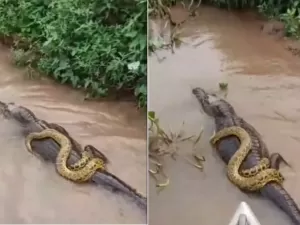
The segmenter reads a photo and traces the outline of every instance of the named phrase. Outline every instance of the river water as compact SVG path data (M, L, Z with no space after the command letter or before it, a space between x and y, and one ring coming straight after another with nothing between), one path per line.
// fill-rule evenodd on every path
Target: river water
M155 111L164 127L172 126L173 132L178 131L184 120L186 133L190 135L197 135L201 127L204 126L204 133L197 151L206 157L203 173L189 164L180 157L176 161L167 158L165 169L170 178L170 185L158 194L153 179L150 179L149 198L150 224L157 225L169 224L176 225L190 225L194 224L209 225L223 225L228 223L241 201L247 201L262 225L271 224L276 225L291 224L289 218L270 202L258 196L244 194L240 191L227 180L225 170L225 165L208 144L208 139L213 131L213 121L203 114L197 101L191 93L192 88L199 86L208 90L217 91L219 82L228 82L229 91L227 99L235 108L237 112L255 127L260 132L271 152L280 152L290 164L292 168L282 166L281 170L286 179L284 185L300 206L300 164L298 163L300 155L300 107L299 103L300 93L300 60L285 49L286 41L275 39L260 32L261 21L254 14L247 12L239 13L223 11L208 7L201 7L198 12L198 16L189 20L183 24L181 38L185 42L174 54L166 50L157 51L157 55L152 55L149 60L149 77L150 84L149 109ZM182 156L189 156L191 152L190 148L185 144L178 150ZM154 30L162 23L153 20L151 24Z
M66 128L74 138L84 145L91 144L95 146L107 156L111 163L108 167L110 171L138 190L142 194L146 196L146 119L142 112L138 111L134 103L126 102L99 102L83 101L84 94L46 79L32 81L24 78L24 71L13 67L10 61L10 52L6 48L0 47L0 91L1 101L8 102L14 102L29 108L40 118L59 124ZM119 223L146 223L146 217L145 212L141 210L132 202L122 196L111 192L103 188L92 185L77 185L65 180L56 174L53 164L46 164L25 150L24 139L20 137L20 128L5 120L1 120L0 132L1 132L0 144L2 148L0 160L1 165L0 174L1 183L0 188L0 223Z

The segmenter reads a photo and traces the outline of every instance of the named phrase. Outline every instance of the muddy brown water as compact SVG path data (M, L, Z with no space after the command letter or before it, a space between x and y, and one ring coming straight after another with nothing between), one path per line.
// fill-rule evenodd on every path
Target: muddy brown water
M150 179L149 200L150 224L157 225L169 224L176 225L190 225L194 224L209 225L223 225L228 224L240 202L244 201L248 203L261 223L279 225L292 223L288 217L269 201L258 196L244 194L240 191L227 180L224 164L209 145L208 140L213 131L213 120L203 114L197 101L191 93L192 88L200 86L212 91L218 91L218 82L228 82L229 86L228 100L235 108L238 113L254 126L261 133L271 152L280 152L291 165L292 169L283 166L281 170L286 179L284 186L300 206L300 106L299 102L300 94L300 58L294 57L285 48L286 43L260 33L259 29L261 22L254 14L248 12L242 13L227 12L203 6L198 12L198 16L187 21L182 27L182 40L186 42L179 49L175 49L175 55L166 50L157 51L157 56L152 55L149 60L149 79L150 83L149 110L155 110L159 117L163 126L172 128L173 132L177 131L185 120L185 130L188 135L197 134L203 125L204 134L198 147L197 151L206 157L203 173L186 162L182 157L191 155L191 148L185 144L181 146L179 152L181 156L175 161L166 158L166 173L171 177L170 185L158 194L153 179ZM158 29L160 23L156 21L152 21L151 25Z
M6 48L0 47L0 89L1 101L10 102L15 102L29 108L39 117L62 125L83 145L92 144L105 154L110 160L109 170L146 196L146 129L145 116L137 110L133 103L101 102L83 102L83 94L70 88L60 85L45 79L36 81L24 79L24 71L13 67L10 61L10 53ZM1 167L0 172L0 223L7 223L131 223L146 223L146 213L140 209L129 199L111 192L100 186L88 185L77 185L63 179L56 174L53 164L46 164L26 151L24 144L24 139L20 136L19 127L2 119L0 129L1 135L0 142L2 149L0 156Z

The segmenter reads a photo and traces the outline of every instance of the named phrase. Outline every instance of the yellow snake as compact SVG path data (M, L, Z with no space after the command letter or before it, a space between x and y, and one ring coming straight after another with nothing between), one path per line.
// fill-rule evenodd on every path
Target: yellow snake
M261 171L270 168L270 160L267 158L262 158L258 163L257 165L248 169L242 169L238 172L244 177L251 177L259 173ZM229 137L232 134L228 134ZM216 142L219 140L214 141ZM250 136L249 137L250 139Z
M275 169L270 168L257 172L256 170L256 174L250 177L244 177L239 174L239 170L243 162L247 156L251 149L251 139L249 135L243 128L235 126L225 128L216 133L211 139L210 141L214 146L217 141L225 137L233 135L237 136L240 140L240 146L236 153L231 157L227 166L227 175L229 180L238 187L243 190L252 191L257 191L264 187L267 183L272 182L282 183L284 179L280 173L280 172Z
M80 169L84 168L87 163L91 160L93 159L93 155L89 152L90 146L85 146L81 153L81 158L75 163L68 166L71 170L75 171L79 171ZM106 169L107 169L106 164L102 158L98 158L101 159L103 162L103 168Z
M105 169L107 169L105 165L109 162L106 156L92 145L88 145L83 148L85 149L82 149L81 145L71 137L67 131L61 126L57 124L53 123L49 123L43 120L37 120L38 124L45 129L54 129L64 135L70 139L73 150L77 152L82 157L75 163L67 166L72 170L77 171L83 168L92 158L97 157L103 160ZM95 157L95 152L97 152L97 154Z
M257 174L263 170L270 168L270 160L267 158L262 158L257 165L253 167L248 169L244 169L240 170L240 174L245 177L251 177Z
M69 180L76 182L84 182L89 180L94 174L98 170L105 170L105 163L102 159L98 158L93 158L88 161L83 168L81 168L75 171L71 170L67 167L67 161L70 155L71 151L71 141L65 136L56 130L52 129L45 129L44 131L31 133L26 137L25 143L28 151L33 152L31 145L31 141L35 139L51 138L59 144L61 148L57 156L56 161L56 168L58 173L63 177Z

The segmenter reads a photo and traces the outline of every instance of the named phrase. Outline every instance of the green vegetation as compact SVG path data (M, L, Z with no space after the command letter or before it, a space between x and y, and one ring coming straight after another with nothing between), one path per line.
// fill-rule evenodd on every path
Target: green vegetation
M147 94L147 42L146 38L147 28L147 0L125 0L121 1L111 0L98 1L92 0L2 0L0 4L0 34L4 43L11 45L14 51L15 60L18 65L36 69L42 73L50 76L61 83L67 83L76 88L82 88L86 90L89 97L105 96L112 92L131 91L137 97L140 108L146 106Z
M267 15L271 18L275 18L279 19L285 23L285 26L287 35L296 37L298 40L300 37L300 2L299 0L293 1L289 0L291 1L286 1L290 3L288 4L284 4L276 6L276 10L275 11L270 9L271 6L266 5L260 5L260 11L266 14Z

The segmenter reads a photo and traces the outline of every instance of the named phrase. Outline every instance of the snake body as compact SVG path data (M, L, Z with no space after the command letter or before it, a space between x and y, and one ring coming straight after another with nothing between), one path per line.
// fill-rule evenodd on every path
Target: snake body
M71 149L71 141L64 135L54 129L46 129L42 131L30 133L26 138L26 142L25 143L28 150L33 153L31 146L31 141L35 139L40 139L51 138L59 144L61 148L57 156L56 161L56 169L59 174L63 177L69 180L76 182L84 182L89 180L94 174L98 170L105 170L105 163L102 159L98 158L93 158L88 161L83 168L81 168L76 171L72 170L67 167L67 161L70 155Z
M77 171L78 170L82 169L88 162L94 158L97 158L101 159L103 162L104 169L107 169L107 161L108 163L106 156L104 155L97 149L94 146L90 145L86 145L82 151L81 157L76 163L69 165L70 169ZM98 155L95 157L95 152L97 151L99 155ZM103 155L100 155L101 154Z
M259 160L258 164L250 168L246 169L240 169L239 173L244 177L251 177L266 169L270 168L271 164L271 160L268 158L265 157L260 160ZM276 159L274 156L272 159L273 161L276 160L278 161L278 158L282 155L276 155ZM251 138L246 130L245 130L247 133L251 141L251 145L252 147L252 142ZM211 139L211 142L214 138L214 135ZM226 135L229 136L233 134L231 134ZM218 140L215 140L215 144Z
M244 177L250 177L254 176L260 172L269 168L270 168L270 160L267 158L262 158L259 163L255 166L248 169L244 169L240 170L240 174Z
M74 171L78 171L86 166L89 161L92 160L93 156L90 154L89 149L90 148L89 145L87 147L86 145L84 149L83 149L81 158L75 163L74 164L70 164L68 167ZM105 170L106 168L106 164L103 159L102 162L103 160L103 166Z
M228 168L227 175L229 180L241 189L248 191L258 191L266 185L267 183L272 182L282 183L284 179L280 173L280 172L275 169L271 168L267 168L263 170L259 165L255 169L260 168L260 171L253 170L255 175L248 177L244 177L240 175L239 170L243 162L247 156L251 149L251 139L249 135L243 128L236 126L227 127L219 131L212 137L210 141L214 145L221 139L225 137L231 136L233 135L238 137L241 143L239 148L229 161L227 168Z
M72 147L72 149L76 151L81 157L77 162L68 166L71 169L76 171L81 169L93 158L99 158L103 160L105 169L106 169L106 165L109 161L107 157L100 151L98 149L91 145L86 145L83 150L81 146L81 145L71 137L67 131L61 126L57 124L53 123L49 123L43 120L39 120L39 125L40 125L45 129L54 129L64 135L70 140Z

